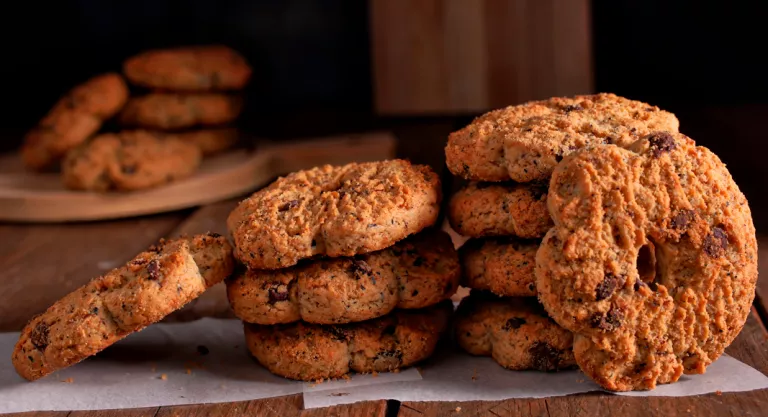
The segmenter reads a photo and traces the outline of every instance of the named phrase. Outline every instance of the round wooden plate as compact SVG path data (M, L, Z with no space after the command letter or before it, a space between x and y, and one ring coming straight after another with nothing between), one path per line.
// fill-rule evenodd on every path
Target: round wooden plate
M113 219L166 212L197 206L243 195L265 184L279 175L324 164L340 165L351 162L361 162L388 159L394 157L395 139L389 133L371 133L359 135L265 144L254 151L234 151L206 159L197 173L189 178L153 189L131 192L94 193L69 190L63 187L59 173L41 174L25 171L17 153L0 156L0 221L29 222L65 222Z

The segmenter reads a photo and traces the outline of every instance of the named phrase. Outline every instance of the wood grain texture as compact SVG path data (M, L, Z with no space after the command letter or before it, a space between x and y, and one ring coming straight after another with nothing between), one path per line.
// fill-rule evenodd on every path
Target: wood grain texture
M403 417L428 416L560 416L603 416L607 417L624 416L675 416L679 415L712 416L732 415L745 416L765 416L765 407L768 403L768 389L743 393L733 393L711 394L701 396L669 398L665 397L624 397L607 394L595 393L540 399L512 399L499 401L445 402L402 402L398 416ZM754 309L744 328L733 344L727 349L727 353L736 358L768 375L768 348L766 344L768 337Z
M371 49L376 111L380 114L414 114L460 112L476 112L546 97L593 92L590 0L370 0Z

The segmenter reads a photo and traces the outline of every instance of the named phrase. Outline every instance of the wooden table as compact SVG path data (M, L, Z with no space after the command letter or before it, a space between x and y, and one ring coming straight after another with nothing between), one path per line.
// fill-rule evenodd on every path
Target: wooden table
M58 298L108 269L123 263L161 237L208 231L225 231L224 219L236 202L225 201L196 209L118 221L57 225L32 225L0 224L0 331L19 330L32 315L41 311ZM632 398L593 393L543 399L519 399L485 402L418 402L374 401L321 409L303 410L302 395L232 403L165 407L123 410L24 413L28 416L82 417L87 416L224 416L254 415L263 416L408 416L518 416L568 415L573 416L706 415L765 416L768 412L768 390L743 393L729 393L677 398ZM417 162L430 164L444 175L446 194L454 187L450 178L445 175L442 144L447 133L456 126L452 121L432 122L424 124L393 129L399 140L398 154ZM744 329L727 353L768 375L768 336L765 325L768 318L768 280L762 279L751 315ZM761 253L761 271L768 274L768 254Z

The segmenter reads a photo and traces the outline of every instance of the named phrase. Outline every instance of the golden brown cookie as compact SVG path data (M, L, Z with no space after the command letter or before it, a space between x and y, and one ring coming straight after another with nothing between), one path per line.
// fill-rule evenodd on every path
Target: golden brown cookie
M121 190L126 191L150 188L190 176L199 166L201 159L200 149L194 144L176 139L161 139L147 131L124 131L117 134L103 134L91 141L69 152L62 166L63 182L70 189L96 191Z
M147 51L132 57L125 61L123 65L123 71L126 77L134 84L148 88L191 92L195 91L236 90L242 89L248 83L252 71L249 65L241 55L232 49L225 46L197 46L191 47Z
M607 143L626 146L646 134L656 130L677 131L680 124L674 115L642 102L631 100L611 94L598 94L531 102L490 112L478 118L466 127L450 135L446 149L446 162L451 172L466 179L482 181L508 181L527 182L547 179L560 159L578 149L591 145Z
M186 94L164 93L153 93L142 96L131 98L119 116L119 122L125 126L133 126L152 129L170 130L188 128L196 126L208 126L225 124L234 121L240 114L242 107L242 101L240 97L221 94Z
M625 149L616 146L602 145L580 151L564 159L553 173L548 203L555 225L548 233L537 254L536 274L539 297L550 315L562 326L576 333L574 347L577 362L585 373L606 389L621 391L655 388L656 384L676 382L681 374L701 374L736 337L744 324L753 301L757 276L757 256L755 231L747 201L718 157L682 134L655 131Z
M204 156L209 156L217 154L230 149L236 144L239 138L239 131L235 128L215 128L213 129L208 129L170 133L164 134L157 132L158 135L162 135L165 138L172 138L195 144L199 148Z
M575 367L573 348L573 334L553 322L534 298L500 298L493 295L473 290L470 295L462 300L456 312L454 323L454 333L459 346L472 355L491 356L499 365L512 370L558 371Z
M318 255L333 257L350 256L381 250L436 223L440 201L440 184L438 176L427 166L413 165L403 159L378 162L357 164L333 167L328 165L294 173L280 179L241 202L228 218L228 227L234 238L237 259L254 269L278 269L295 265L299 260Z
M477 183L473 182L455 193L450 200L448 216L452 228L459 234L470 237L513 236L524 238L541 238L553 224L546 207L547 188L546 184Z
M21 151L23 161L28 168L36 170L44 170L56 165L66 152L82 143L97 132L103 121L115 115L126 103L128 96L127 86L120 75L113 73L108 73L93 78L74 88L61 98L37 126L25 136Z
M456 291L461 273L457 254L450 238L444 231L427 230L384 250L350 258L332 258L306 262L292 268L277 270L247 270L227 283L228 298L236 316L246 322L266 325L299 321L321 324L336 324L362 321L386 315L395 308L416 309L430 306L450 298Z
M462 275L461 286L481 290L488 290L499 296L524 297L531 297L536 296L535 277L534 270L536 253L540 244L539 240L525 240L514 238L496 238L492 239L471 239L462 246L459 252L462 266Z
M573 334L553 322L534 298L501 298L473 290L470 295L462 300L457 310L454 326L455 336L460 347L471 354L481 356L490 356L503 367L514 370L558 371L571 368L576 366L573 351Z
M35 380L58 370L75 364L97 353L128 335L158 321L200 295L209 287L221 281L232 272L234 264L230 246L226 239L216 234L209 234L162 242L137 256L122 267L115 269L79 288L55 303L43 313L32 318L22 331L12 357L13 364L19 375L28 380Z
M291 379L310 381L340 377L350 372L390 372L413 365L429 357L433 352L442 333L446 330L453 307L449 300L434 306L419 310L398 310L386 316L364 322L341 325L321 325L299 322L274 326L266 326L246 323L244 327L248 349L257 360L272 373Z

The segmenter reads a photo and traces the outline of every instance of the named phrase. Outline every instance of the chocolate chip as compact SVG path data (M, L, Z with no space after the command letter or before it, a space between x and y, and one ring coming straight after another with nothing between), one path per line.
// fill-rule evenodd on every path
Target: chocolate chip
M663 153L671 151L675 149L677 145L673 137L670 133L666 132L655 132L648 136L649 144L650 142L650 149L654 158L660 157Z
M466 163L462 164L462 168L465 175L470 175L470 168Z
M606 273L602 282L597 285L596 290L596 301L600 301L605 299L611 296L619 286L623 283L621 278L616 276L611 273Z
M268 296L269 304L274 304L277 302L285 301L289 299L289 294L286 290L285 292L281 291L276 287L268 289Z
M350 266L350 271L353 273L360 273L366 275L372 275L372 269L368 263L363 260L353 259Z
M98 307L94 307L91 309L91 313L93 314L97 314L99 312L99 308Z
M562 161L563 157L564 156L560 153L556 153L558 154L555 154L555 159L558 163Z
M509 319L505 322L505 323L502 328L503 330L507 331L520 328L522 325L526 324L526 320L523 318L514 317Z
M684 209L679 211L671 220L671 227L676 230L682 231L686 230L695 217L695 212L692 210L688 210Z
M30 335L30 340L34 347L39 350L45 350L49 343L49 328L47 324L43 322L39 322L33 330Z
M378 227L378 225L374 223L371 223L367 225L367 228L373 228Z
M533 368L543 372L560 370L562 366L562 360L563 350L557 349L545 342L535 342L529 349L529 354L531 355L533 363Z
M577 104L575 105L568 105L563 107L563 110L566 114L571 112L574 111L578 111L583 110L583 107L581 105Z
M704 240L703 247L704 252L711 257L715 258L723 255L728 243L728 237L726 231L719 227L714 227L709 235L708 234Z
M292 209L298 206L299 204L299 200L292 200L282 205L279 209L280 212L284 212L290 209Z
M198 345L197 347L197 351L199 354L204 356L209 354L210 352L208 348L206 346L202 345Z
M635 291L639 291L641 287L646 287L649 285L640 279L636 279L634 284L633 286Z
M343 327L339 326L327 326L327 331L337 340L342 341L346 341L350 337L350 333Z
M613 307L604 314L597 313L592 316L591 321L592 328L597 328L606 331L613 331L621 327L624 314L621 310L616 307Z
M146 267L148 275L148 279L153 280L158 280L160 277L160 268L159 261L155 259L149 262Z
M222 236L221 234L213 232L209 232L208 235L209 236L213 238L218 238Z

